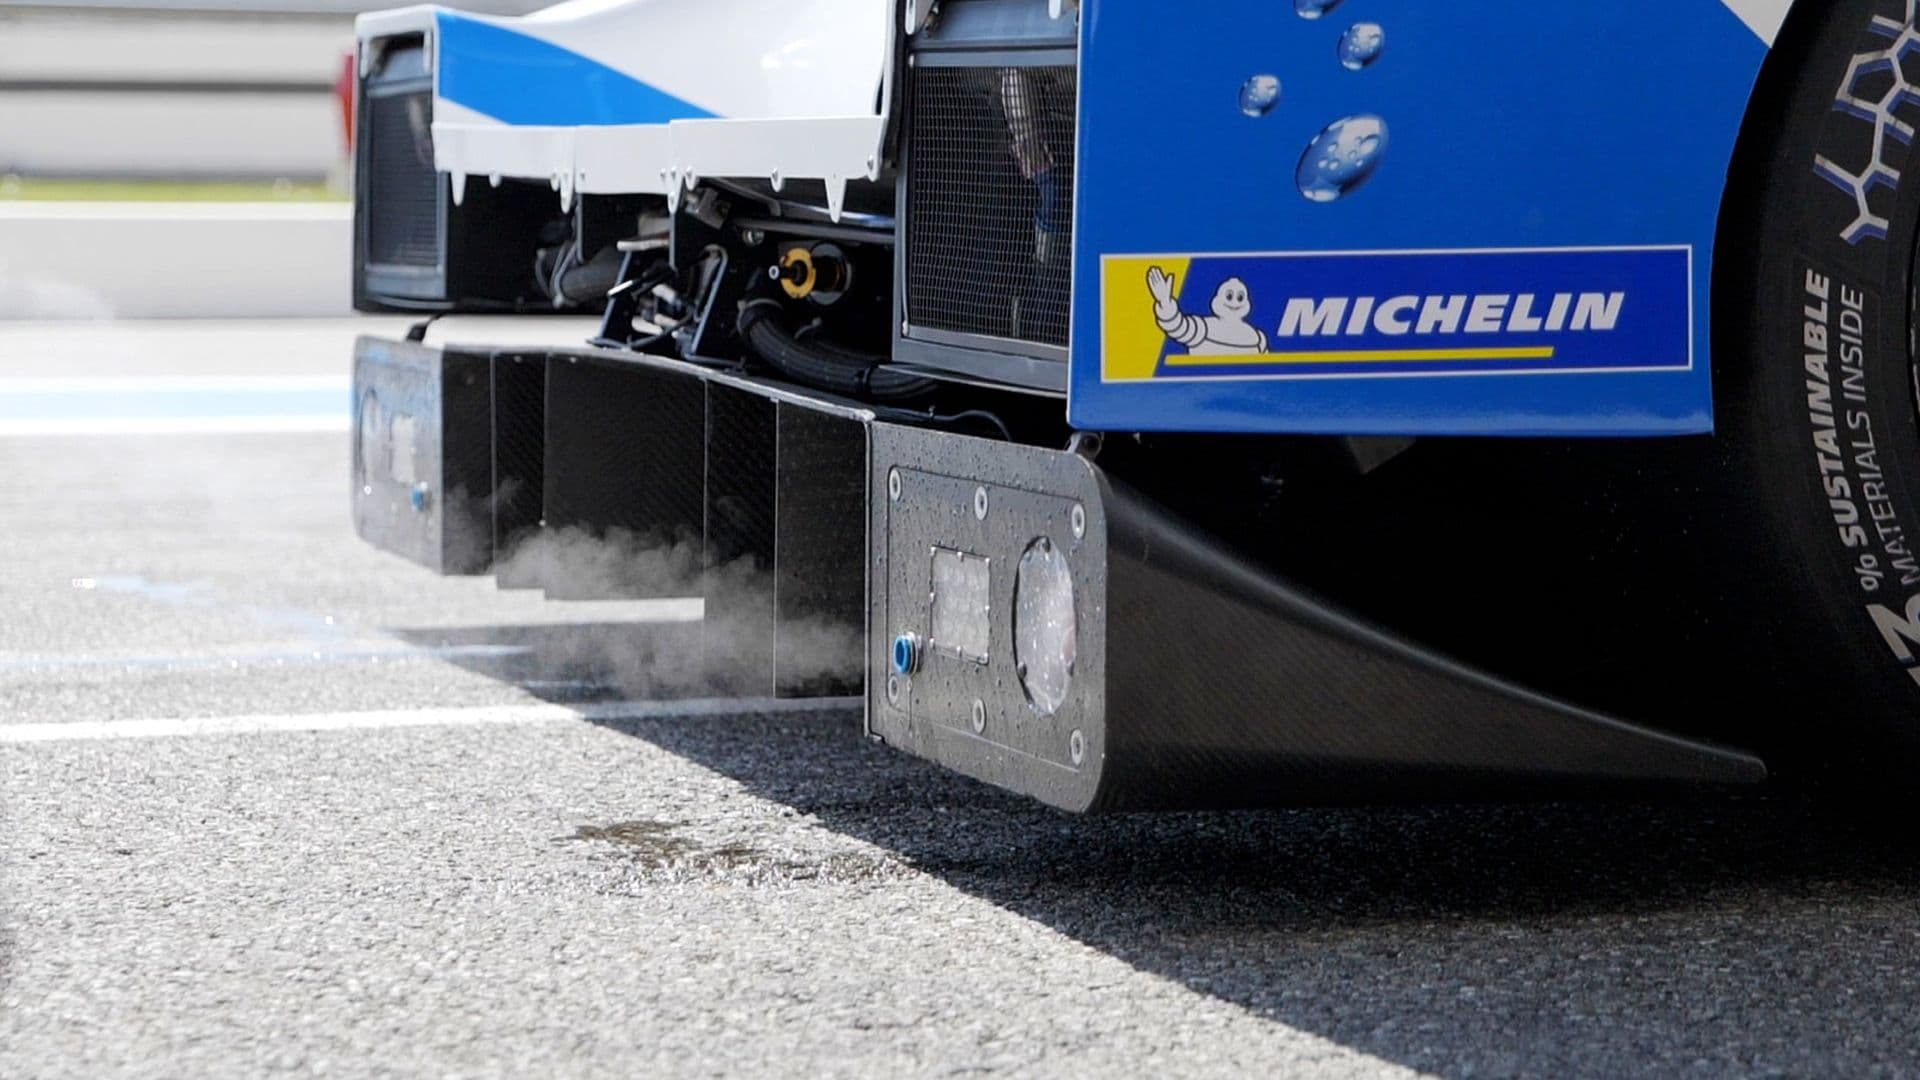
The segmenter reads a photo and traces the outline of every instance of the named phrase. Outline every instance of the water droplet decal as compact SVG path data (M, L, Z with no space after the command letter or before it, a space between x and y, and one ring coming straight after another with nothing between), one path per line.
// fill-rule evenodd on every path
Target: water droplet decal
M1295 0L1296 13L1303 19L1316 20L1329 13L1339 6L1342 0Z
M1297 186L1304 197L1314 202L1329 203L1346 196L1366 182L1381 165L1388 143L1388 131L1385 122L1378 115L1362 114L1339 120L1329 125L1308 145L1299 162L1296 173Z
M1338 43L1337 53L1340 63L1349 70L1358 71L1370 66L1380 58L1385 42L1385 31L1378 23L1363 22L1354 24L1342 36Z
M1274 75L1256 75L1246 81L1239 93L1239 106L1242 112L1249 117L1258 118L1268 114L1278 105L1282 91L1280 80Z

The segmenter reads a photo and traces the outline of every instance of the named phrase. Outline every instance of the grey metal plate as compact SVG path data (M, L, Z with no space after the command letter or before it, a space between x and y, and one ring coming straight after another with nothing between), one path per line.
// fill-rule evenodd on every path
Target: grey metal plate
M1105 682L1104 664L1105 540L1095 483L1086 463L1073 455L875 423L869 490L875 559L871 581L869 647L869 731L879 738L967 773L1062 805L1085 806L1097 788L1104 746ZM1051 716L1031 705L1017 675L1013 635L1015 574L1022 552L1041 535L1068 554L1074 586L1079 652L1066 700ZM985 663L930 642L912 676L892 677L891 644L904 631L931 639L932 562L937 549L961 552L988 562L989 641ZM1073 536L1074 505L1085 510L1085 535ZM976 496L984 489L986 515L976 513ZM889 475L897 471L900 478L897 499ZM975 702L984 714L976 726Z
M492 559L491 397L488 356L363 337L355 343L352 511L357 532L366 541L444 574L484 573Z

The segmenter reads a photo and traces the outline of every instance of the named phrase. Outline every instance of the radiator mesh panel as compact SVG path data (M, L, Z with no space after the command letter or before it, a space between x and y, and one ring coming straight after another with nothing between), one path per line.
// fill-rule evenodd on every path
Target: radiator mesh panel
M371 264L433 267L439 264L437 184L430 132L430 97L423 92L369 98L365 152L369 155L366 209L368 214L367 259Z
M1076 69L1071 66L966 68L919 66L913 72L907 189L906 318L912 326L1055 346L1067 345L1075 137Z

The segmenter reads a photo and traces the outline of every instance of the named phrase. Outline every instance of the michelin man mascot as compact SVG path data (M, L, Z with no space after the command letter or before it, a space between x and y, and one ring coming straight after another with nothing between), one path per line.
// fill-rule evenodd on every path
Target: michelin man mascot
M1191 355L1258 354L1268 352L1268 340L1264 332L1246 322L1252 308L1247 287L1240 278L1230 278L1220 285L1213 297L1210 318L1181 313L1174 295L1175 278L1156 266L1148 271L1147 283L1154 300L1154 312L1159 329L1171 340L1186 347Z

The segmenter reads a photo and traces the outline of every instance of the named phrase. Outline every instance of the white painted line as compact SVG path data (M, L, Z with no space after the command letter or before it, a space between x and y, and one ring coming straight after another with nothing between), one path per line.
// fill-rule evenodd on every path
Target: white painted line
M574 706L534 704L289 715L264 715L0 725L0 745L54 742L424 727L458 727L694 718L699 717L800 713L856 708L863 703L861 698L784 699L753 698L604 703Z
M714 698L633 702L612 702L568 707L581 719L593 722L725 716L790 714L861 708L865 699L858 697L828 697L795 699L757 698Z
M495 602L499 615L477 625L469 612L423 613L420 617L390 621L382 628L390 632L438 632L487 631L495 627L529 628L558 628L698 623L704 618L704 599L700 597L668 598L649 600L619 600L549 601L532 594L525 608L508 603ZM491 602L517 598L515 593L495 593L491 582L484 582Z
M350 431L351 417L343 413L337 415L82 418L23 419L0 420L0 437L185 435L222 434L333 433Z

